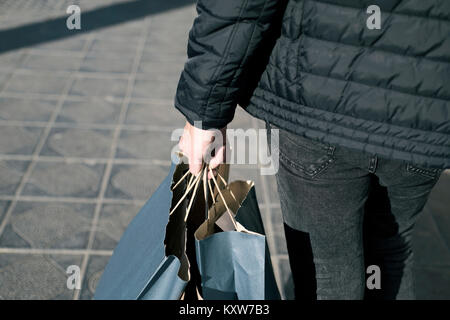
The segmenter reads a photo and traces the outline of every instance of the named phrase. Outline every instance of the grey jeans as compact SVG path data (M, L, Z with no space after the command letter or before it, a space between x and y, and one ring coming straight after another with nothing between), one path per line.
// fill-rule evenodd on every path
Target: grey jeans
M279 129L279 152L280 166L277 176L277 181L296 299L361 299L365 298L388 299L414 299L414 287L412 270L413 254L411 248L411 236L415 222L426 202L429 194L441 174L441 169L424 168L402 161L385 159L346 148L317 142ZM381 289L367 290L366 285L366 268L370 265L379 266L381 273Z

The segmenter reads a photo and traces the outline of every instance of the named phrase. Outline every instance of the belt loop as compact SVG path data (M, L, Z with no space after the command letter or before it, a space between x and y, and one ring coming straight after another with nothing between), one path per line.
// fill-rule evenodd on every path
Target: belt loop
M268 120L265 120L266 126L266 128L267 140L269 153L271 154L272 150L271 152L271 128L270 124Z
M377 160L377 155L375 155L371 157L369 164L369 168L368 168L370 173L375 173L377 166L378 158Z

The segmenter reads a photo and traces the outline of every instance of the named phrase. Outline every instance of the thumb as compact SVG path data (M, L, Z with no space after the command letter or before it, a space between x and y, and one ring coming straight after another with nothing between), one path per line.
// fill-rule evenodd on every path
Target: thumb
M217 149L216 152L215 156L212 158L209 164L209 166L212 170L213 169L217 168L220 164L224 163L225 157L225 145L223 145ZM212 179L210 171L208 174L208 179Z

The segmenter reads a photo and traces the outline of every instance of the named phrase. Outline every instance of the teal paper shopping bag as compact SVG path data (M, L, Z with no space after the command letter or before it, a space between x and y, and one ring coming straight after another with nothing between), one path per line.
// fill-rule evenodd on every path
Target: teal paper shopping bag
M178 165L172 165L166 178L142 208L126 229L104 271L96 289L94 299L132 299L179 299L183 293L189 278L189 263L185 252L186 234L186 225L184 218L186 211L186 200L183 200L175 211L169 215L172 207L179 202L186 191L186 182L181 179L187 170L187 166L183 164ZM181 180L181 185L172 191L175 182Z
M208 211L208 217L195 233L197 262L200 270L202 286L202 295L205 300L279 300L280 296L275 279L265 235L263 224L260 214L253 182L249 181L233 181L219 192L217 187L214 196L215 202Z

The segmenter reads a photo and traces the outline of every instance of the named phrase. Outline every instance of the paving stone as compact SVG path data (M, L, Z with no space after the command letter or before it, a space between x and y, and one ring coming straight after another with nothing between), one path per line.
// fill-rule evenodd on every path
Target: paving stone
M0 224L2 223L3 219L5 216L7 210L10 204L10 201L6 201L0 200Z
M94 249L103 250L113 250L116 246L126 228L133 218L139 211L141 206L134 205L104 204L102 207L101 212L96 231L93 247Z
M121 105L120 102L105 98L93 98L86 101L65 101L61 110L55 122L85 123L91 123L116 124L119 117Z
M131 103L128 109L126 117L125 123L130 124L141 124L167 127L174 128L183 128L186 121L179 111L174 108L173 105L167 104L149 104Z
M25 121L48 121L50 117L52 112L56 106L56 101L48 101L32 99L8 98L0 97L0 120Z
M265 178L267 183L269 196L269 201L274 204L278 204L280 203L277 185L276 176L274 175L266 175Z
M437 266L450 265L450 252L444 240L440 234L438 227L430 211L426 208L422 213L416 224L414 231L413 244L413 248L415 256L415 264L419 266Z
M28 242L14 231L12 225L8 223L5 227L1 234L1 242L7 244L11 248L15 248L30 249L31 247L30 243Z
M145 59L153 59L153 57L158 56L155 61L170 61L184 64L187 59L187 39L181 45L180 43L176 44L172 41L161 39L155 39L149 38L144 47L144 55ZM176 60L172 59L176 56Z
M14 195L17 188L29 164L29 161L7 160L0 160L0 195Z
M156 61L152 59L142 59L138 67L138 72L140 76L150 80L171 81L178 82L179 79L184 67L184 63L180 63L166 62Z
M0 71L0 92L1 90L6 83L10 76L10 73L9 73L5 71Z
M68 256L64 257L60 256L56 259L48 256L31 254L27 255L17 254L0 254L0 299L17 299L32 300L36 299L40 300L57 299L71 299L73 295L73 291L67 289L67 276L65 272L66 265L74 264L77 265L81 264L81 256Z
M138 75L135 82L134 90L132 96L134 98L164 99L166 100L173 101L176 91L177 83L173 81L171 82L166 82L150 80L145 79Z
M80 157L101 158L109 158L112 140L112 130L106 130L82 129L70 128L53 128L41 152L41 155L48 156Z
M157 47L164 51L171 52L177 52L186 54L187 47L188 43L188 33L184 32L181 34L175 34L168 37L166 33L163 30L161 26L158 26L156 30L154 29L150 29L150 32L146 40L145 46L148 48L151 47Z
M252 180L255 184L255 189L257 198L259 205L264 204L264 200L263 189L260 176L259 170L256 166L246 165L242 165L232 164L230 167L229 177L228 181L231 182L237 180ZM261 210L261 214L265 215L264 214L264 210Z
M39 70L61 70L74 71L78 70L81 62L81 58L62 56L35 54L29 54L23 63L21 67L23 68Z
M120 199L126 199L147 200L153 193L167 175L169 170L169 166L149 165L115 165L112 169L111 176L105 197L107 198Z
M229 123L228 128L233 129L240 129L247 130L251 128L253 128L252 116L249 115L245 110L240 107L237 107L235 111L235 115L233 121Z
M162 12L158 14L151 17L152 24L151 22L150 28L155 29L159 27L166 31L174 29L172 34L178 34L178 32L189 30L194 20L197 15L195 5L191 5L191 3L185 2L186 5L175 8L169 11Z
M95 293L95 289L100 279L104 269L110 258L110 256L90 256L89 261L86 272L86 275L83 280L82 289L80 299L84 300L88 300L93 299L94 293Z
M75 292L75 288L69 288L68 283L69 277L74 275L73 270L68 274L68 268L70 267L72 268L77 267L81 269L82 262L84 257L81 255L72 255L57 254L53 255L49 255L49 259L57 263L58 267L64 270L66 281L63 292L60 296L55 297L54 300L64 300L73 299ZM71 284L75 284L72 281Z
M92 165L88 165L77 163L64 163L38 162L35 167L28 182L23 191L23 195L38 196L56 196L79 197L97 197L102 176L103 175L104 165L100 164Z
M30 127L2 126L0 126L0 154L14 154L31 155L33 152L39 140L41 134L43 130L42 128Z
M8 222L8 226L2 234L0 238L0 247L24 247L24 242L26 243L25 247L39 248L72 249L86 249L94 211L94 204L62 203L19 202L14 209Z
M78 36L79 37L66 38L58 40L48 42L44 42L33 46L33 49L37 49L49 51L63 51L82 52L86 44L86 37L82 37Z
M2 69L7 70L11 70L17 67L21 64L22 61L24 56L23 53L13 52L8 52L4 53L0 53L0 65Z
M280 208L271 208L271 215L270 217L272 226L272 230L265 230L268 237L272 238L272 240L275 245L276 251L271 254L287 254L286 240L284 233L283 220L281 210Z
M187 48L177 48L177 50L172 49L168 48L159 48L153 45L148 45L144 47L143 56L145 59L154 61L159 62L170 62L179 64L180 63L184 64L187 60Z
M426 208L431 214L435 222L436 228L439 233L441 238L444 242L447 248L450 248L450 199L448 195L450 188L450 170L448 170L442 174L438 182L435 187L432 191L429 198L427 203Z
M94 39L88 52L87 55L88 58L100 58L104 57L119 58L124 58L133 59L136 55L137 48L139 41L127 38L123 39L126 41L122 41L122 39L112 38L114 39L101 37L103 38Z
M134 58L120 57L115 58L105 57L88 57L82 62L81 66L80 71L89 72L99 72L122 73L130 73L132 70L133 62Z
M54 94L61 94L68 80L68 76L62 76L44 75L36 73L36 74L29 75L21 74L14 74L5 87L4 91L24 93L31 93Z
M127 89L128 81L124 79L102 79L82 78L78 78L74 83L69 93L71 95L85 96L92 97L124 97Z
M108 39L121 40L126 43L127 40L131 41L138 42L141 36L141 31L143 28L143 19L139 17L139 19L131 21L117 25L108 26L97 31L96 30L95 37L98 39Z
M171 141L171 133L169 132L143 131L127 130L122 130L118 143L116 157L119 158L136 158L155 159L165 161L170 160L171 156L171 150L177 145L177 141Z
M289 261L288 259L284 258L280 258L278 264L278 266L281 278L281 288L283 296L284 299L289 300L294 300L295 296L294 295L294 288Z

